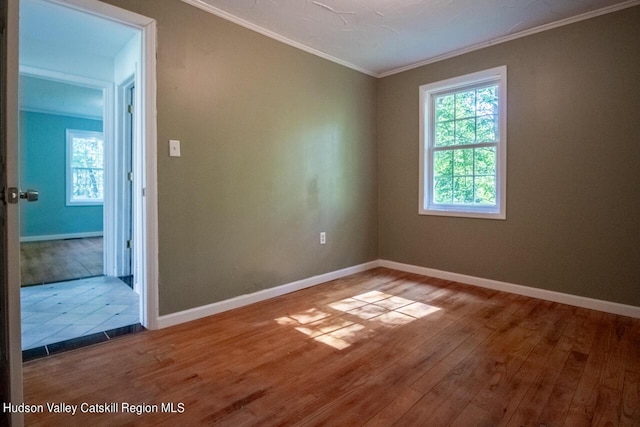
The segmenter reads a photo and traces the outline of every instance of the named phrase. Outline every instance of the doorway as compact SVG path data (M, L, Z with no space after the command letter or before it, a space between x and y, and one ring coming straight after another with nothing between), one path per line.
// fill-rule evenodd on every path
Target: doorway
M143 75L143 29L78 9L78 5L55 0L20 0L20 187L39 189L39 199L21 206L22 287L22 347L27 357L37 357L52 353L64 341L73 340L71 347L77 347L78 342L90 343L110 338L109 332L133 325L148 324L146 277L145 249L145 171L147 164L143 127L138 125L145 117L135 112L137 79ZM143 250L133 251L138 241Z
M136 266L137 282L141 284L140 312L143 327L157 329L158 306L157 295L157 278L158 274L157 241L156 118L155 114L156 98L156 24L153 19L94 0L50 0L51 4L63 5L93 15L119 22L141 30L143 53L139 67L137 123L141 125L135 129L141 143L134 148L135 171L140 171L139 179L134 185L134 221L138 243L133 249L139 262ZM3 82L2 117L4 125L0 156L4 161L2 186L5 190L4 247L2 262L5 268L4 280L2 284L6 298L3 305L6 309L4 329L8 338L3 344L2 358L9 366L9 376L2 376L12 402L22 402L22 370L20 302L19 221L19 201L18 110L19 63L18 56L20 40L18 28L20 0L8 0L2 3L5 8L4 54L2 59L5 73ZM11 416L12 425L22 425L22 415L14 412Z
M20 126L21 188L38 188L39 198L21 207L21 262L22 347L25 360L108 339L109 332L140 324L139 295L116 276L110 277L106 266L114 263L110 258L123 257L131 250L123 245L112 245L116 253L103 250L110 237L103 238L104 225L110 224L109 228L127 233L127 229L118 226L119 222L132 226L130 203L119 210L112 208L115 198L107 180L113 177L117 178L124 163L131 174L130 154L132 142L131 138L120 138L117 129L120 122L105 120L105 105L111 105L111 83L96 80L94 84L48 69L37 68L24 65L20 79ZM38 17L26 7L22 22ZM116 273L131 281L131 270L127 269ZM56 43L49 38L47 43L53 51ZM118 241L128 239L126 235L114 237ZM109 150L105 146L105 140L115 147ZM25 22L26 32L31 28L31 22Z
M105 174L104 161L104 119L105 91L97 81L93 87L76 81L71 77L53 76L50 70L24 65L20 77L19 101L20 113L20 185L24 188L36 188L40 194L38 200L21 206L21 286L33 286L104 275L103 223L111 220L103 216ZM33 14L26 13L23 22L31 18Z

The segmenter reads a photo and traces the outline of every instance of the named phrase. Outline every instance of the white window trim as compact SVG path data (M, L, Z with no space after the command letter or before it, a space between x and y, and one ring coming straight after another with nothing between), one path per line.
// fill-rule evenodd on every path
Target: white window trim
M506 220L507 134L507 70L506 65L490 69L420 86L419 90L420 114L420 147L419 164L420 170L419 193L419 215L432 215ZM434 113L432 105L432 96L437 93L467 86L474 86L491 81L497 81L499 93L499 140L497 145L496 166L496 206L447 205L430 203L431 196L433 165L433 131L431 127L434 120Z
M72 163L72 142L74 137L97 137L103 140L104 145L104 136L102 132L72 129L67 129L66 132L66 206L101 206L104 202L104 193L103 195L103 199L73 199L73 175L71 163ZM103 182L103 189L106 183L107 182Z

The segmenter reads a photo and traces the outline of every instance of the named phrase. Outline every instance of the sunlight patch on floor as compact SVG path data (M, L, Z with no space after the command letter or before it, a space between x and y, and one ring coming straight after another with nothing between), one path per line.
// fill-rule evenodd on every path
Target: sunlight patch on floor
M327 309L312 308L298 313L292 314L275 319L279 325L292 326L297 331L317 341L339 350L345 349L355 342L374 336L377 330L398 327L437 312L440 308L405 298L378 291L371 291L327 304Z

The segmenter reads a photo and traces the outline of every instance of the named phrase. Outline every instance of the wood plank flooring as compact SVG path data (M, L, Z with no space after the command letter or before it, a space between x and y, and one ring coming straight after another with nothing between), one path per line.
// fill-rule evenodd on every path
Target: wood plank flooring
M30 242L21 242L21 270L22 286L63 281L95 276L103 274L103 237L97 237L86 238Z
M129 413L60 415L48 413L26 414L27 425L46 426L126 425L315 426L547 426L640 426L640 320L474 287L452 282L379 268L273 299L161 331L148 331L99 345L24 364L25 398L26 403L64 402L70 404L115 402L158 405L168 402L184 404L184 413L153 413L138 415Z

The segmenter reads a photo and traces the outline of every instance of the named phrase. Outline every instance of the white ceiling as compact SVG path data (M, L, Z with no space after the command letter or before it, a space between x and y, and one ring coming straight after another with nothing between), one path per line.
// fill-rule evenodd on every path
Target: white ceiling
M183 0L183 1L287 43L375 76L381 76L495 42L510 36L522 35L544 28L550 24L576 20L640 4L638 0L250 0Z

